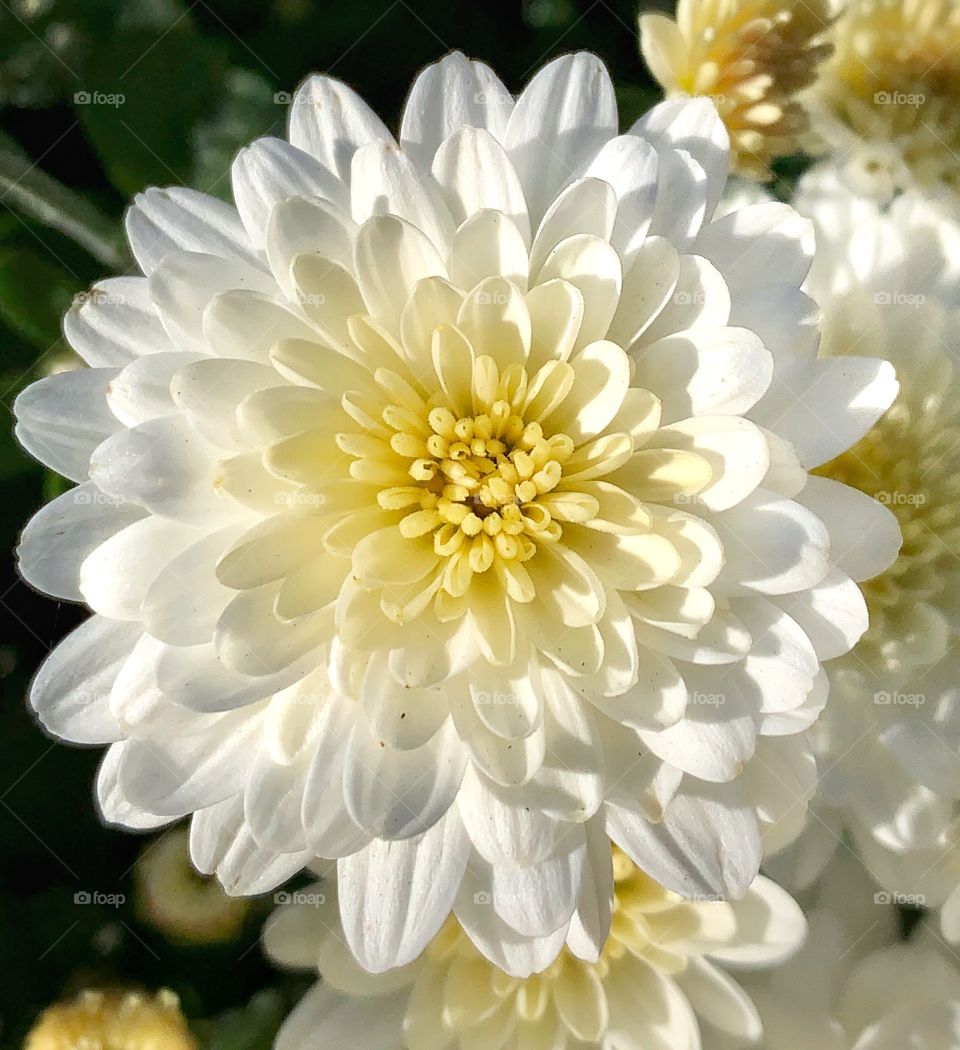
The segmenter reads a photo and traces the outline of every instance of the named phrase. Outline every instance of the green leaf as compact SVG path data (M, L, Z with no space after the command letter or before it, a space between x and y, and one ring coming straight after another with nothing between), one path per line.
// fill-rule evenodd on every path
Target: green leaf
M0 197L7 206L57 230L79 244L95 258L113 269L120 269L127 263L127 257L118 224L81 196L74 193L46 174L24 153L14 141L0 131Z
M135 28L99 42L81 72L82 83L74 95L74 109L115 188L128 197L150 185L182 184L191 177L193 132L197 125L219 107L226 64L222 49L209 43L194 28L186 12L169 29Z
M0 248L0 318L12 329L44 354L53 349L61 340L61 318L83 288L82 283L68 274L59 266L29 248L5 246Z

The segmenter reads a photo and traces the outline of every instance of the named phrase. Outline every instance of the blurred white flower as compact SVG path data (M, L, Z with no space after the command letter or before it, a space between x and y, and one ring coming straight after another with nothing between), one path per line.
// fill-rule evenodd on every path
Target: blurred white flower
M851 194L837 170L824 166L802 179L794 204L816 221L819 248L807 287L823 306L824 350L840 356L867 347L895 364L902 388L896 404L860 443L817 471L863 491L894 511L905 539L899 556L889 569L865 586L871 626L852 653L831 664L831 704L811 733L823 777L814 818L791 856L778 860L776 869L786 879L786 863L801 884L814 877L849 830L881 886L906 896L921 895L932 908L954 896L944 920L951 937L960 939L960 868L955 825L960 789L960 567L956 552L960 537L960 226L939 207L909 193L886 208Z
M611 838L649 875L681 894L744 894L759 868L763 824L770 844L794 833L813 783L812 759L802 735L827 700L822 660L850 649L867 625L857 583L887 567L900 541L893 516L877 502L807 472L859 440L896 395L893 368L873 358L820 359L813 305L799 290L812 257L809 224L784 204L768 203L711 221L727 176L727 133L707 100L665 102L620 136L612 83L598 59L579 53L548 64L515 101L487 67L454 54L419 75L404 113L399 144L351 89L326 77L311 77L291 102L289 142L265 138L239 153L233 169L235 208L185 189L147 191L128 212L128 237L145 276L103 281L66 319L67 338L92 367L39 381L18 398L18 435L30 450L81 485L44 508L26 529L19 556L25 578L57 597L86 601L97 614L57 648L34 681L32 703L49 731L80 743L110 743L97 788L107 821L148 828L192 812L192 860L235 893L263 892L317 857L340 858L340 902L347 939L365 967L380 972L416 958L454 909L467 934L498 964L520 975L549 966L573 922L583 929L576 951L595 960L607 937Z
M317 969L321 981L294 1010L277 1037L276 1050L312 1050L316 1047L342 1045L383 1050L471 1050L476 1047L516 1050L544 1047L589 1050L696 1050L702 1028L757 1043L761 1024L751 1000L725 970L761 970L781 963L801 946L806 926L797 903L772 882L759 876L739 902L685 901L649 879L623 854L615 850L612 933L598 960L589 964L567 949L541 974L519 980L491 966L452 918L417 961L398 971L376 976L359 968L347 949L337 917L335 880L321 882L275 912L264 931L265 951L282 966Z
M956 202L960 187L957 153L960 148L960 118L956 103L960 87L960 9L954 0L841 0L840 13L828 36L834 52L820 68L816 81L803 98L822 147L832 151L853 190L886 201L899 191L915 187L926 195Z
M748 975L741 981L757 1007L763 1023L763 1050L954 1050L960 1043L960 974L955 957L922 927L904 944L901 939L893 894L878 892L858 862L846 851L831 864L807 911L810 929L803 949L783 965L763 975ZM705 1050L731 1050L744 1044L721 1037L704 1042Z

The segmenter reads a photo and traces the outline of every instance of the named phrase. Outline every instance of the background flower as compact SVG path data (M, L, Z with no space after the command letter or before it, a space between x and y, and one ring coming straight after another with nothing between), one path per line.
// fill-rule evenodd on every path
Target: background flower
M852 0L839 6L841 12L828 37L834 49L805 99L824 150L836 152L855 191L887 201L898 191L912 187L931 197L941 197L955 205L958 184L956 154L960 138L960 124L955 105L960 83L957 45L960 40L960 11L951 0L909 0L893 3L876 3L871 0Z
M316 968L321 982L305 996L279 1033L276 1050L297 1050L346 1039L357 1045L427 1050L438 1045L458 1050L485 1043L507 1050L543 1044L595 1048L617 1045L655 1050L688 1050L700 1046L701 1032L721 1031L752 1044L760 1037L760 1020L752 1003L725 968L746 971L779 965L799 948L805 933L805 923L796 903L768 879L758 878L740 902L685 901L646 877L625 855L615 850L613 920L610 938L596 963L586 963L567 950L544 973L518 981L495 969L477 950L452 918L418 960L401 970L378 976L360 970L346 948L336 909L336 881L323 881L274 913L264 932L266 951L279 965Z
M640 14L641 49L648 66L668 96L685 95L707 96L715 103L731 138L731 170L746 177L766 182L771 176L770 164L779 157L800 152L809 121L801 100L802 92L814 81L820 65L830 52L827 30L831 20L829 0L793 4L784 0L679 0L675 20L660 14Z
M872 618L870 628L852 653L831 665L832 701L812 733L823 778L813 819L789 861L799 882L813 878L849 829L879 885L903 896L921 896L931 908L945 904L960 884L954 829L960 762L957 710L957 617L954 606L957 583L957 480L960 475L960 418L957 407L956 350L960 328L956 276L960 260L960 229L950 214L910 193L886 207L853 196L835 168L825 166L806 175L798 187L797 206L816 220L820 247L807 287L822 305L825 350L841 356L868 344L897 366L902 388L895 406L858 445L820 469L822 475L844 481L890 507L900 522L905 542L894 565L864 588ZM945 914L945 929L957 937L954 902Z

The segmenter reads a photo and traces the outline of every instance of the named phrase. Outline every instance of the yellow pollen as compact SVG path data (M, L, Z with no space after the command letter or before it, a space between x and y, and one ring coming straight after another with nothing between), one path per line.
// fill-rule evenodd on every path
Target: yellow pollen
M563 483L563 464L575 453L574 441L564 433L546 434L540 422L524 420L522 413L529 382L524 369L511 364L500 374L491 360L480 372L489 397L480 399L476 415L456 414L449 405L422 401L391 373L387 377L390 393L402 395L402 403L384 407L380 417L392 432L386 440L338 435L338 445L361 461L350 470L355 476L382 477L387 471L406 474L410 482L384 487L376 496L381 509L401 512L400 534L412 540L432 535L434 553L450 562L440 572L441 587L453 597L464 594L472 575L490 571L498 561L520 564L531 560L542 545L558 542L563 530L540 499Z

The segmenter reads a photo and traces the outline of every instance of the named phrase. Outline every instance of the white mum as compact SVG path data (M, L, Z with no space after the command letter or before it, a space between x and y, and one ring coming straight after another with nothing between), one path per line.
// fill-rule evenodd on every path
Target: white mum
M953 1050L960 1045L960 972L956 958L921 921L904 942L895 903L890 893L879 893L851 854L841 852L828 870L806 910L810 930L803 949L783 965L766 973L744 975L742 982L763 1020L763 1050ZM705 1050L742 1050L743 1043L720 1037L704 1041Z
M868 344L896 365L902 389L896 404L859 444L821 469L823 474L856 487L893 510L903 531L903 548L894 564L865 587L871 628L850 655L831 664L831 702L812 735L824 777L817 821L812 821L792 859L801 882L812 877L827 860L845 831L850 831L878 881L891 891L924 897L930 906L944 905L944 928L954 940L960 938L960 852L956 845L957 802L960 798L960 561L960 378L956 353L960 340L960 227L950 215L912 194L903 195L888 208L852 196L834 168L812 170L800 183L796 206L817 222L818 250L807 288L822 303L825 351L841 356Z
M66 320L66 335L91 368L37 382L17 403L22 442L81 486L45 507L27 529L20 554L25 576L50 594L86 602L99 614L64 641L37 676L31 701L51 732L81 743L111 743L98 779L106 819L139 828L193 813L193 859L235 893L263 891L317 856L338 859L343 928L362 965L377 972L415 959L452 911L488 957L517 974L546 968L568 938L585 957L597 958L609 930L612 840L656 880L683 894L744 894L761 860L759 824L796 817L814 782L810 755L800 736L826 701L821 660L849 649L867 626L857 579L884 569L896 545L894 520L877 503L806 473L857 440L889 405L897 387L890 365L869 359L818 360L813 304L799 290L812 253L809 225L784 204L763 204L711 222L727 173L727 136L709 101L671 100L619 136L612 83L598 59L582 53L551 62L514 101L489 69L455 54L420 74L404 113L399 144L352 90L323 76L309 79L292 103L289 142L265 138L240 153L233 168L235 208L183 189L146 192L128 213L128 236L146 276L105 281ZM866 538L854 558L830 533L855 524Z
M563 1050L700 1050L702 1033L724 1032L739 1043L757 1044L762 1024L753 1003L726 970L756 970L780 964L800 947L807 927L797 904L772 882L759 876L739 902L686 902L649 879L623 854L615 850L613 925L606 945L597 962L586 962L567 949L543 973L525 978L512 977L489 964L452 918L415 962L399 970L375 975L363 971L345 948L337 914L336 880L324 881L298 893L271 916L264 934L265 951L282 966L317 970L322 981L304 997L281 1029L275 1050L311 1050L319 1046L349 1045L353 1050L527 1050L533 1048Z

